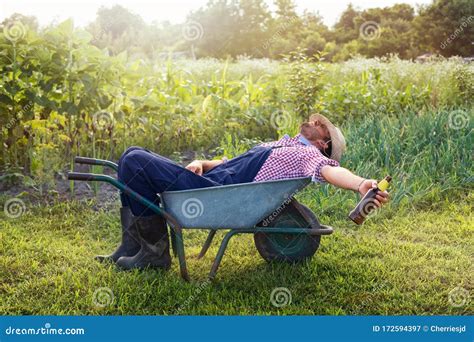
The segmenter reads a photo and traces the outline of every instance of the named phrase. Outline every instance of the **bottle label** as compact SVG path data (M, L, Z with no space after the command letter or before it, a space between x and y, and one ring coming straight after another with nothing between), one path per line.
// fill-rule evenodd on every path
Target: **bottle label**
M384 179L380 181L377 186L378 186L378 187L381 191L385 191L389 186L389 182L386 180Z

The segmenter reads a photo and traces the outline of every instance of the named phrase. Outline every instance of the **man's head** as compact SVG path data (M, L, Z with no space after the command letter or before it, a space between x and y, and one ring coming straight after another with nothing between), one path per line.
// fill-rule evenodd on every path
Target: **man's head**
M325 155L329 157L331 153L331 137L327 128L327 126L322 123L318 120L303 122L300 127L300 131L301 135L305 137L311 144L315 146Z
M308 121L301 124L300 129L301 135L307 139L310 143L318 148L323 154L332 159L339 161L345 149L345 140L340 130L331 123L325 116L318 114L312 114Z

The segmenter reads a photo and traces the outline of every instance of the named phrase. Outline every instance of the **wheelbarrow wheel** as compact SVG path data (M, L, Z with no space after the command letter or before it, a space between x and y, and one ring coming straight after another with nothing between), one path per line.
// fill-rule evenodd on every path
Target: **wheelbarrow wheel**
M279 261L294 263L310 259L315 253L319 247L321 235L313 236L306 234L268 233L262 232L256 232L254 236L255 245L262 258L268 262ZM257 225L257 227L281 227L304 228L310 228L319 229L320 225L314 213L307 207L299 203L293 198L278 215L274 217L271 215Z

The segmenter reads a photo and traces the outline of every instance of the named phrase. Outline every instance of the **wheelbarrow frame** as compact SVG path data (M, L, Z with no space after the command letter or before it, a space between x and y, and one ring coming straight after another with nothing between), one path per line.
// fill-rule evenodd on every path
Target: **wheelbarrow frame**
M190 279L187 268L184 245L183 229L188 229L180 225L177 219L163 208L157 205L133 190L112 176L101 174L74 172L68 172L67 176L69 180L106 182L117 188L123 193L138 201L166 219L170 228L171 244L174 255L178 257L181 277L188 282ZM251 228L240 228L236 229L231 227L217 228L211 229L199 254L198 259L202 258L208 250L212 242L217 230L229 230L224 237L220 245L209 274L209 279L214 279L229 242L234 235L247 233L254 234L260 232L266 233L305 234L313 236L320 235L329 235L333 233L332 227L321 225L318 229L312 228L290 227L261 227L255 226ZM112 161L78 156L74 158L75 163L102 166L107 167L117 172L118 170L118 165ZM197 228L188 228L191 229L199 229Z

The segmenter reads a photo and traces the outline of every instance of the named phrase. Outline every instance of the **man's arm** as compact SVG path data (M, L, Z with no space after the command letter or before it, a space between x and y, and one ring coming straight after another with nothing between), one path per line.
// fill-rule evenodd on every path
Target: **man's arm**
M194 160L194 161L187 165L186 168L187 169L199 175L201 175L205 172L206 172L215 167L223 163L225 161L221 160Z
M321 172L322 175L327 182L338 187L359 192L363 196L372 188L377 187L377 181L372 179L365 179L352 173L352 172L346 169L341 167L336 167L327 165L322 167ZM381 192L379 191L376 196L375 204L380 207L384 203L388 202L389 193L385 191Z

